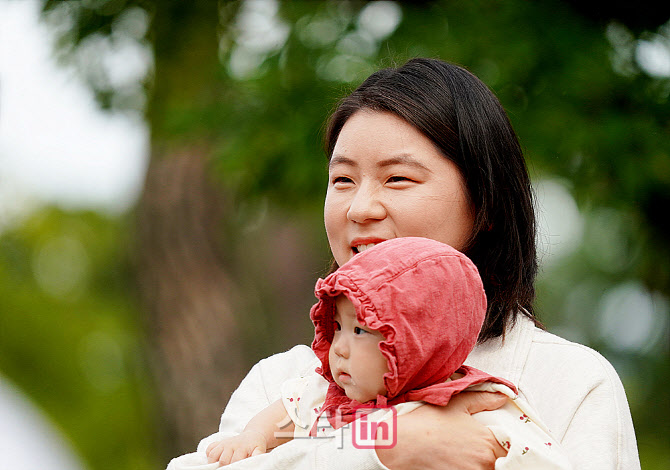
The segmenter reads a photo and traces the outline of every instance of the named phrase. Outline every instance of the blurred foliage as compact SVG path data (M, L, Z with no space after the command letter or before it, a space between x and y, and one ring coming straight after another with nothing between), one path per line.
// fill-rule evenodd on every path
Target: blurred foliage
M35 401L66 434L92 469L155 469L156 453L151 430L155 415L142 352L143 346L139 328L128 248L131 244L120 222L94 213L70 213L55 209L43 209L32 214L17 227L0 234L0 297L2 301L2 327L0 331L0 370Z
M509 113L524 147L533 179L557 181L576 201L583 230L574 249L547 261L538 284L538 311L551 330L598 349L614 364L625 383L637 432L643 469L669 469L670 396L665 385L670 379L668 332L670 284L670 226L665 215L670 197L670 78L649 73L637 62L638 41L657 39L670 48L668 15L637 1L632 16L618 2L600 9L583 7L582 2L471 1L393 2L331 1L235 2L151 0L45 2L46 18L62 35L60 52L71 60L93 41L107 46L125 34L154 51L154 71L137 83L116 85L97 67L82 70L103 106L112 110L145 109L152 130L154 154L177 142L206 142L213 154L212 169L235 199L235 214L226 230L239 232L233 243L248 297L266 292L256 303L269 319L282 291L262 275L268 247L257 234L275 227L264 213L298 225L311 245L305 252L323 252L323 231L319 220L326 180L325 161L320 145L323 120L336 101L378 67L398 65L413 56L439 57L468 67L494 90ZM12 314L4 320L0 368L49 412L95 468L137 469L155 465L149 425L153 413L141 360L141 326L133 297L133 273L125 247L132 246L126 219L111 221L92 214L72 214L51 210L35 214L18 227L2 235L0 248L3 303ZM625 347L603 332L608 317L604 305L622 291L639 293L642 299L652 299L651 330L643 344ZM251 348L257 356L291 346L290 341L267 340L274 328L268 327L259 335L266 347ZM263 248L248 257L251 239ZM310 305L311 291L293 305ZM80 256L80 261L64 260L61 253ZM628 311L627 322L646 312ZM130 28L144 17L148 27Z

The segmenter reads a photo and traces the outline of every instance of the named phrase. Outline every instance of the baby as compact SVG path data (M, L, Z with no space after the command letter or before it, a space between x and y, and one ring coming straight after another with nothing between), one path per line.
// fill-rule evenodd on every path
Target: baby
M474 415L492 430L501 446L508 450L507 456L497 462L496 468L571 468L559 446L526 403L519 397L513 384L462 364L475 344L486 313L486 296L476 267L466 256L447 245L428 239L411 237L389 240L359 254L325 279L317 282L315 293L319 301L312 307L310 315L315 327L315 337L311 347L322 365L313 374L286 382L282 385L281 398L253 417L240 435L212 442L206 449L207 462L226 465L267 452L295 437L325 437L359 418L381 422L411 411L424 404L446 405L452 396L466 389L501 392L509 397L508 403L498 410Z

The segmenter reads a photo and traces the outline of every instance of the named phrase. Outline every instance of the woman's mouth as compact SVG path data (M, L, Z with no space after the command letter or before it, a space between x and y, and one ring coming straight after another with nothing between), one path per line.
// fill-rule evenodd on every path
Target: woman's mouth
M371 248L377 244L375 243L371 243L369 244L364 244L356 246L353 247L353 250L356 254L361 253L370 248Z
M351 244L351 248L354 254L358 254L363 252L373 247L382 242L386 241L385 239L369 238L364 239L360 239L354 240Z

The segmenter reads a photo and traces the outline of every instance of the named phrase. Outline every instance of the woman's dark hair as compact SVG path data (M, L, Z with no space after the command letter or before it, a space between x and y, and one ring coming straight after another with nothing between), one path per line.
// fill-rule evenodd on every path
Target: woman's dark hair
M382 69L372 74L351 94L343 99L329 119L325 139L326 154L330 158L342 127L352 115L361 110L393 113L414 126L433 142L444 155L458 166L464 178L471 201L476 209L473 229L464 251L478 267L486 291L488 302L487 316L479 338L480 342L503 335L507 326L520 313L529 317L541 326L533 314L534 282L537 271L536 244L536 226L531 185L519 142L504 110L496 97L478 78L461 67L434 59L416 58L397 68Z

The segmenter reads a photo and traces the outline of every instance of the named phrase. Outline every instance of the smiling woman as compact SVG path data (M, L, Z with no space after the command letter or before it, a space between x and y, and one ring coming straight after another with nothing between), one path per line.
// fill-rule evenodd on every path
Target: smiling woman
M528 317L540 326L533 314L534 282L537 271L535 236L536 226L531 187L520 145L504 110L497 99L481 81L462 68L426 59L413 59L399 69L383 69L373 74L350 95L343 99L329 121L325 141L326 152L331 160L331 172L325 210L326 228L329 238L336 229L341 237L330 244L336 266L355 252L354 246L379 242L381 233L371 233L368 238L354 232L397 229L398 233L386 236L423 236L451 244L467 254L479 268L489 300L487 317L480 338L484 340L502 336L507 325L517 314ZM345 161L351 170L357 169L360 189L349 191L336 191L333 169L340 166ZM405 166L404 171L424 167L424 174L414 173L417 179L389 172L400 156L414 163ZM352 184L357 180L345 174L337 183ZM330 209L341 204L347 209L347 218L341 217L343 209ZM404 190L410 195L403 198L395 188ZM329 198L336 195L344 196L331 202ZM384 186L385 191L371 191ZM340 210L340 219L333 217Z
M349 96L343 99L329 121L325 147L330 163L324 220L338 274L370 253L361 253L377 243L390 246L392 238L423 237L454 245L474 262L481 278L487 300L478 342L464 363L514 384L563 448L573 468L640 468L635 436L623 386L612 366L596 352L543 331L533 314L534 282L537 270L535 216L530 182L519 143L503 108L485 84L463 68L434 59L412 59L402 67L375 72ZM347 442L293 440L250 464L255 468L439 469L546 468L518 459L530 449L513 450L509 441L501 441L473 415L499 409L504 403L484 392L462 393L444 406L426 405L397 418L397 442L391 448L362 449L347 447ZM278 400L282 383L313 373L319 345L316 340L311 349L300 346L262 361L254 367L232 397L221 419L220 432L202 441L198 450L203 453L210 443L240 432L255 412ZM420 283L402 294L410 301L423 295L438 295L454 284L441 278L439 286L431 289ZM438 320L454 318L454 302L447 308L431 308L428 317L435 329L443 334ZM397 267L410 256L397 254L383 262L384 266ZM496 459L508 456L512 466L499 466ZM369 269L361 278L375 277ZM548 446L553 440L544 440L538 447Z
M392 238L415 236L431 238L461 249L465 248L473 228L474 220L474 207L470 201L462 175L454 163L444 157L432 142L414 127L395 114L363 110L353 114L340 131L329 166L329 181L324 210L325 226L333 255L338 265L342 265L362 249Z

